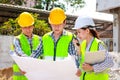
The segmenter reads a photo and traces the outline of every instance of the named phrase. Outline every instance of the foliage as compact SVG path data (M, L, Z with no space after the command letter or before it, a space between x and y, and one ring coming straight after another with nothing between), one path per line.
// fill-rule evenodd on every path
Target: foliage
M33 7L35 8L47 10L50 10L54 7L62 7L60 8L65 9L65 5L62 3L58 1L60 0L37 0L36 3L37 4Z
M58 0L36 0L36 5L33 7L35 8L47 10L50 10L54 7L60 7L65 10L68 9L65 7L65 3L66 1L68 7L68 5L74 8L75 10L84 6L85 3L84 0L62 0L65 2L63 3L62 3Z
M3 23L3 26L0 27L0 34L5 35L15 35L15 36L20 34L21 33L21 29L17 22L18 18L14 19L10 18L8 21ZM36 14L31 14L33 15L35 19L35 22L34 27L35 25L33 32L33 33L37 34L41 36L45 34L45 33L50 31L50 28L49 28L47 23L43 20L39 20L38 17L40 15Z
M9 4L17 5L21 5L26 3L25 0L0 0L0 3Z
M49 26L45 21L46 20L38 20L38 16L40 16L38 14L34 14L35 23L34 26L35 26L33 32L33 33L37 34L41 36L50 31L51 30ZM32 13L32 15L33 15L33 14Z
M85 0L64 0L67 4L68 5L69 5L74 8L75 11L80 8L84 7L85 2L83 1Z
M83 7L84 3L85 3L84 0L63 0L68 3L66 4L71 4L69 5L77 8L78 7Z
M67 3L67 6L72 6L71 7L75 9L73 10L78 10L76 9L83 7L85 3L84 0L63 0L64 2L60 2L60 0L34 0L34 2L35 6L30 6L38 9L49 10L50 10L55 7L60 7L66 11L68 8L69 7L66 8L65 2L66 3ZM27 0L0 0L0 3L8 4L17 5L22 5L20 6L24 5L22 4L27 5Z

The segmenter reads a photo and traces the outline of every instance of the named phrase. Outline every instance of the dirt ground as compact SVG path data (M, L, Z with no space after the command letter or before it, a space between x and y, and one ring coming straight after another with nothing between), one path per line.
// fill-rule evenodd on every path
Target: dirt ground
M12 76L13 72L12 67L8 67L10 68L0 69L0 80L12 80Z

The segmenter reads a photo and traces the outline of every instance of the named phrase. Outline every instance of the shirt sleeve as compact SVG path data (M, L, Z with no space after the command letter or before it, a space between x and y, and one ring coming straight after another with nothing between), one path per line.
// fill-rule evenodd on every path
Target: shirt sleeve
M31 57L36 58L37 58L43 53L43 49L42 40L40 38L40 43L37 48L36 51L35 49L31 55Z
M14 51L17 55L22 56L26 56L22 50L20 44L19 40L16 38L14 38L13 43L14 47Z
M110 56L108 51L106 51L106 56L105 54L106 57L104 61L100 63L93 65L94 72L97 72L95 73L100 72L101 72L107 69L108 68L112 67L114 63L113 62L112 57ZM99 50L106 50L105 46L102 46L104 45L100 43L99 46Z
M77 52L73 43L71 42L69 46L69 51L68 51L70 55L74 57L75 58L75 62L78 69L79 67L79 55L77 55Z

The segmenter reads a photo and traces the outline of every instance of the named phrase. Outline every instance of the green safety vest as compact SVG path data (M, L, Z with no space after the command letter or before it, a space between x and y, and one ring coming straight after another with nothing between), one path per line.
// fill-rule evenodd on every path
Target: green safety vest
M43 45L43 51L44 49L43 53L44 51L43 55L44 55L46 59L46 57L50 57L53 59L50 59L55 61L55 59L59 58L61 58L59 59L64 58L68 56L68 51L69 45L72 40L73 35L71 34L73 33L67 32L66 35L62 35L57 42L55 46L55 44L54 41L50 35L50 33L45 34L42 39Z
M22 51L27 55L30 56L32 52L32 50L36 50L38 46L40 43L39 36L35 35L33 35L32 42L32 49L30 46L29 42L27 38L24 34L21 34L15 38L19 39L17 40L19 40ZM13 74L13 80L28 80L25 76L21 74L18 66L16 65L18 64L14 64L13 67L14 76Z
M99 73L89 72L85 72L82 70L82 75L80 76L80 80L109 80L109 76L108 73L107 73L104 71ZM99 40L96 38L95 37L92 43L90 48L90 52L94 51L98 51L99 49L98 50L99 46L99 43L102 43L104 46L104 43L100 40ZM80 68L82 69L82 65L84 62L84 58L85 54L84 56L86 49L86 40L84 40L81 44L81 55Z

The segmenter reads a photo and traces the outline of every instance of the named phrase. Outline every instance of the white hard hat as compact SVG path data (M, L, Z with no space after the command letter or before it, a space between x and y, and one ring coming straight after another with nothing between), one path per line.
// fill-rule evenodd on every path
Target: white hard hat
M73 29L78 29L83 28L87 26L95 26L95 24L92 18L88 17L82 17L80 16L76 19L75 24L75 25Z

